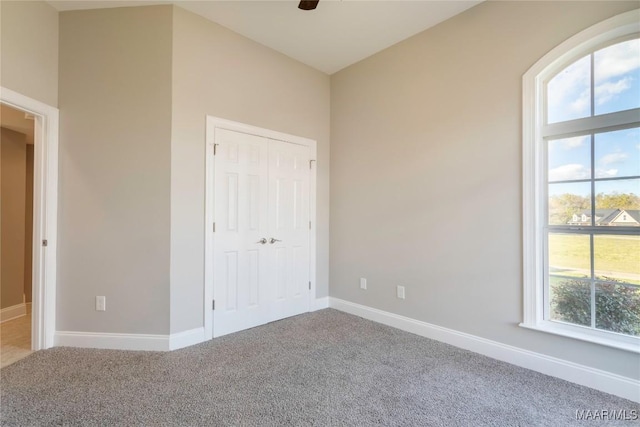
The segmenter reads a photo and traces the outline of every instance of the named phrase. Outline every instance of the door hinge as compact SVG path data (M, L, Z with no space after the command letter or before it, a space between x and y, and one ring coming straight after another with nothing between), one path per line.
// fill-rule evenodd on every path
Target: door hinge
M309 290L311 290L311 281L308 282L309 286Z
M313 161L314 162L317 160L312 159L310 160L309 161L309 166L311 170L312 168Z
M217 146L220 144L215 144L214 142L213 151L213 152L214 157L217 153Z
M214 221L213 224L212 230L215 234L216 230L216 224Z
M43 247L47 247L48 245L48 241L49 240L46 239L42 240L42 245Z
M215 300L212 300L212 310L215 310Z
M309 230L311 230L312 226L311 225L311 221L309 221Z

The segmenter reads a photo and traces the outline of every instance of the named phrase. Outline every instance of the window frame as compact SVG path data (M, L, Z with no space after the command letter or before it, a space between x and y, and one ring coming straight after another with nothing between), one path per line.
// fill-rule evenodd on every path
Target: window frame
M546 241L547 189L546 173L547 163L545 142L548 136L572 135L620 129L639 122L640 108L550 124L546 124L546 83L560 71L573 62L605 46L637 36L640 32L640 9L636 9L603 21L573 36L549 52L533 65L523 76L523 150L522 154L523 174L523 321L519 326L527 328L573 338L633 352L640 353L640 338L622 334L554 321L545 320L545 309Z

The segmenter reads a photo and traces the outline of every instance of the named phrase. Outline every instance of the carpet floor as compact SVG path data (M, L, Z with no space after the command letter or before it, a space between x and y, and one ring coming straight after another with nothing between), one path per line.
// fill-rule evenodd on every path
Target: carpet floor
M68 348L62 347L41 351L0 370L0 423L4 426L58 425L125 426L373 426L561 426L602 424L576 420L576 410L640 411L640 405L623 399L330 309L326 309L276 322L173 352L141 352ZM610 423L630 426L635 422L623 421Z

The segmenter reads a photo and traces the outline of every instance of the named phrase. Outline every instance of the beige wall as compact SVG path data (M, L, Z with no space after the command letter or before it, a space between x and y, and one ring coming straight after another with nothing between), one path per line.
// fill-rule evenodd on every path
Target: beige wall
M638 2L487 2L348 68L332 76L331 109L331 296L395 313L448 328L634 378L640 377L640 365L636 354L520 328L516 325L522 321L522 201L521 136L522 75L544 54L569 37L592 24L638 6ZM395 299L395 285L406 286L406 300ZM360 291L358 278L367 277L369 290Z
M6 308L23 303L24 283L25 217L26 165L26 135L0 127L0 177L1 187L0 200L1 210L0 214L1 218L0 230L1 278L0 308Z
M328 239L329 77L182 9L170 7L125 8L62 13L60 21L60 222L58 303L58 330L101 331L135 333L167 333L178 332L203 326L204 210L204 129L206 113L318 140L319 151L319 223L318 286L321 297L328 293ZM94 311L95 295L107 296L107 312Z
M57 330L64 331L163 334L169 333L169 250L171 107L171 36L172 6L160 6L65 12L60 14L60 72L59 105L60 110L58 270L57 295ZM106 296L107 312L95 312L95 298L98 294Z
M177 332L203 326L204 242L205 114L318 140L318 229L317 284L319 297L328 294L329 160L329 111L330 89L328 76L183 9L175 8L173 35L173 107L171 157L171 332Z
M58 13L53 7L42 1L10 1L2 0L0 4L0 85L50 105L57 106L58 102Z

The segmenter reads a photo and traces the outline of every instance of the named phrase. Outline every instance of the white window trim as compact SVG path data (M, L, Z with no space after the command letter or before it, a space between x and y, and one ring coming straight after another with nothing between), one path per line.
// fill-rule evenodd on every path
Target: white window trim
M523 77L523 283L523 321L520 326L527 328L573 338L633 352L640 353L640 338L552 321L544 320L544 268L545 252L544 235L545 215L542 197L547 193L543 190L546 164L543 147L545 107L544 102L544 85L562 65L566 65L609 41L640 32L640 8L619 15L599 23L577 34L551 50L527 71Z

